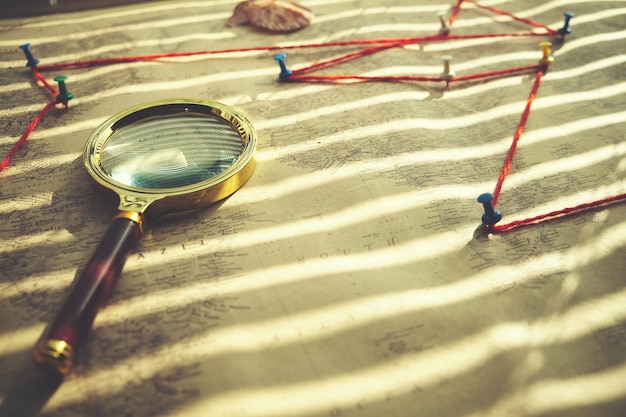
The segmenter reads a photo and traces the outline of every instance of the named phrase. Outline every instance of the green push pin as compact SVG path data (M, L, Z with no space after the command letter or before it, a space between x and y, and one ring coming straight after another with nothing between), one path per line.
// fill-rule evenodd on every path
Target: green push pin
M68 91L65 83L66 77L64 76L58 76L54 78L54 81L58 82L59 92L56 98L56 103L63 103L67 107L67 102L75 97Z

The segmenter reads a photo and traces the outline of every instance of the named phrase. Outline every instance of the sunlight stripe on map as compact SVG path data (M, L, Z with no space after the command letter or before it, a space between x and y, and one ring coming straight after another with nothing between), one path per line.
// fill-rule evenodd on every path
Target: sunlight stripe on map
M504 155L510 146L511 138L505 137L495 141L479 145L454 148L445 148L404 153L395 157L376 160L350 163L345 165L331 177L323 176L313 173L303 174L278 181L268 185L247 185L244 192L237 193L236 200L238 204L252 204L269 197L278 198L292 192L295 189L306 189L320 186L330 181L337 181L355 176L373 169L380 170L393 169L398 166L417 165L447 160L459 161L500 154ZM626 118L626 112L607 114L579 120L564 124L529 131L524 134L524 140L518 145L521 148L564 136L577 134L590 130L622 123ZM268 161L283 155L306 152L338 141L349 140L355 137L367 137L371 135L389 133L396 130L381 130L372 132L371 126L349 130L338 134L315 138L307 142L283 147L277 150L258 150L256 158L259 162ZM80 123L48 129L43 136L47 138L62 136L80 131L91 130L98 126L104 119L91 119ZM14 169L23 174L37 170L37 167L27 168L20 165L19 169L10 165L4 170L9 173ZM59 166L67 163L51 157L44 162L45 166ZM70 157L78 157L81 155L77 154ZM3 206L0 202L0 212ZM15 138L6 138L11 141Z
M69 231L59 227L58 229L50 230L38 233L34 233L20 236L20 243L27 247L31 245L35 247L42 242L52 242L55 244L59 244L65 242L70 242L76 239ZM0 253L11 252L16 249L9 245L3 244L2 246L9 250L2 250Z
M480 58L473 60L455 63L454 67L458 74L461 75L458 71L463 70L467 72L472 69L481 68L483 71L485 66L497 64L502 68L502 64L512 61L522 61L535 62L539 55L537 51L519 51L519 52L495 55ZM438 77L442 69L442 64L425 66L421 65L391 66L387 66L374 70L360 73L357 75L364 76L402 75L421 75ZM442 91L445 91L443 79L439 85ZM423 83L426 85L438 85L431 83ZM334 70L338 73L344 73L340 70ZM306 65L300 65L297 67L306 67ZM419 61L418 57L411 58Z
M281 148L278 152L282 154L300 152L320 147L320 142L327 144L364 135L380 134L417 128L426 129L442 129L462 127L489 120L494 117L513 114L519 111L521 103L514 103L495 108L482 113L463 116L452 119L409 119L377 125L375 128L369 127L350 130L324 138L316 138L308 142ZM381 103L403 99L410 100L420 99L424 92L409 92L386 95L318 109L298 115L290 115L277 119L255 122L257 129L273 128L296 123L328 114L370 106L374 102ZM545 98L538 98L533 109L545 108L563 103L606 98L607 89L610 95L620 94L626 91L626 82L615 86L604 87L593 92L569 93L562 95ZM568 76L572 77L601 69L603 65L614 65L624 62L623 55L601 61L593 62L577 69L569 70L565 73L549 74L556 79L562 79ZM79 130L94 129L103 119L94 119L46 130L46 137L50 137L68 134ZM446 97L451 98L467 97L472 94L477 94L484 91L483 85L462 90L446 92ZM35 112L39 110L39 106L28 106L15 109L17 115L25 111ZM265 159L272 157L273 151L258 151L258 159ZM500 83L512 83L511 79L506 79ZM500 88L501 84L485 84ZM111 96L115 95L110 91L104 96ZM11 142L13 138L1 140ZM95 95L90 97L95 101ZM523 141L528 144L528 138ZM81 98L78 102L85 100ZM35 132L35 137L39 134Z
M131 9L126 9L121 11L109 12L105 9L100 9L92 15L79 17L65 16L36 22L29 22L20 27L27 28L56 27L63 25L75 25L83 23L96 22L104 21L124 17L128 17L136 15L156 14L160 12L175 11L188 8L211 8L216 6L229 5L235 5L234 0L212 0L211 2L203 1L177 1L176 3L168 4L152 3L149 5L136 5ZM321 6L328 4L351 3L357 0L303 0L300 3L308 7Z
M126 63L122 66L116 65L97 67L92 68L87 72L77 72L71 75L70 79L73 83L79 81L84 81L101 77L116 72L153 65L151 62L129 62L131 63ZM34 87L29 83L15 83L1 86L0 87L0 93L17 91L28 88L29 89ZM52 98L48 92L39 84L42 100L46 100L46 97ZM45 78L53 85L56 83L49 76ZM73 107L74 100L72 101L69 107ZM3 110L3 115L7 110ZM45 76L49 74L41 74Z
M602 146L576 155L572 155L540 163L523 170L509 175L505 181L508 187L518 188L523 184L570 171L575 171L584 169L594 165L603 163L615 158L623 157L626 153L626 141L621 143ZM581 201L592 201L594 200L582 197ZM626 124L626 120L622 118L621 122ZM620 123L620 121L616 119L616 123Z
M319 337L314 328L317 321L328 323L335 333L346 331L346 327L340 328L348 311L361 318L353 320L348 328L358 327L369 320L367 312L373 305L386 307L377 310L380 318L391 317L406 310L415 313L420 311L444 307L488 294L495 289L512 284L520 284L545 274L566 272L597 262L610 255L617 252L626 246L626 237L619 234L626 229L626 224L622 223L589 238L588 242L575 247L572 253L566 255L558 251L529 259L515 265L514 271L509 265L496 266L459 281L421 289L368 296L303 313L294 314L290 318L302 322L311 324L312 339ZM199 282L180 288L149 292L118 304L113 301L98 324L103 326L115 322L115 317L122 317L128 303L132 303L133 310L148 314L163 308L189 304L205 299L207 294L221 293L228 295L236 295L335 274L380 270L423 262L458 250L466 244L465 236L470 235L474 227L465 227L457 233L444 231L444 236L415 239L401 245L364 253L308 260L306 265L299 263L286 264L247 272L242 276L222 281ZM416 259L406 259L407 249L416 255ZM285 328L276 322L266 327ZM246 346L234 347L226 349L247 350ZM231 336L223 335L231 344ZM423 254L432 248L434 253ZM278 317L275 321L286 320ZM539 263L543 268L536 268Z
M329 402L338 409L354 409L364 398L369 403L388 401L392 398L410 394L417 387L423 389L438 386L445 380L453 380L479 369L489 361L506 353L522 349L548 347L575 341L613 323L616 318L626 314L626 291L622 291L569 309L563 313L529 322L511 321L494 325L464 338L452 341L443 346L414 353L409 353L347 373L340 373L329 377L292 383L286 385L236 389L198 400L186 406L183 411L183 415L196 415L203 412L213 415L227 415L245 410L254 413L254 417L280 417L327 412ZM595 382L604 381L591 390L592 399L622 398L624 390L617 388L602 389L606 382L623 380L626 375L626 364L616 368L586 377L572 378L571 382L550 387L544 382L538 382L533 386L545 388L528 399L534 401L538 410L559 410L561 404L575 404L581 402L572 398L572 392L562 390L576 385L576 379L590 379L582 386L577 386L576 393ZM536 396L543 393L561 394L549 399ZM250 333L244 343L254 343L254 333ZM522 407L533 409L524 402ZM201 356L200 349L196 347L197 354ZM259 409L258 404L265 405Z
M293 124L342 111L348 111L367 107L375 103L380 103L398 102L406 100L422 100L430 93L418 90L408 90L406 91L379 95L349 102L322 107L306 112L295 114L289 114L280 118L256 121L254 126L260 129L282 127ZM626 56L622 55L617 57L612 57L592 62L580 67L561 72L550 72L543 82L572 78L622 64ZM519 78L510 78L498 79L489 83L473 85L463 89L448 91L444 90L444 99L454 99L465 98L484 93L490 90L499 89L520 84ZM448 128L451 120L461 118L466 120L460 124L470 123L471 119L477 117L477 123L489 120L494 115L486 116L481 113L470 114L451 119L426 119L432 121L441 129ZM297 89L280 92L274 94L268 93L264 96L260 96L264 100L275 100L292 98L307 93L314 94L321 93L320 89L311 88L308 92ZM520 113L523 108L522 102L508 104L488 111L495 114L505 115ZM615 94L619 94L625 91L626 84L622 83ZM378 72L364 73L364 75L377 75ZM316 139L308 143L317 143ZM427 128L425 122L423 128ZM541 96L538 100L542 100Z
M623 400L625 396L623 384L626 379L626 363L605 369L596 370L587 374L572 376L565 378L548 378L532 383L529 387L518 390L512 395L507 395L491 406L487 415L484 410L464 416L462 417L492 417L510 414L511 410L518 410L523 409L526 416L543 416L568 410L574 415L581 409L621 399Z
M441 25L436 20L435 12L440 11L446 11L446 7L434 6L428 11L433 13L432 19L433 23L394 23L356 27L333 32L332 36L324 39L339 39L349 36L368 33L413 32L424 32L434 34L438 33ZM494 14L486 17L472 18L463 18L462 11L460 17L452 26L452 30L468 28L492 24L496 22L505 23L514 21L509 17ZM626 8L616 8L585 15L584 19L576 20L576 25L611 18L626 13ZM464 40L428 43L428 50L434 50L433 45L449 44L454 46L444 49L451 49L458 48L458 45L470 46L506 40L508 38L488 38L486 39ZM366 9L361 9L359 14L354 9L341 14L329 15L317 19L316 22L323 22L358 17L362 14L374 14L374 10ZM562 21L545 25L557 28L562 25ZM405 10L408 7L402 7L396 13L412 13ZM391 9L386 7L385 14L395 13ZM416 10L421 6L415 6Z
M529 9L516 11L515 15L519 17L529 18L535 16L540 17L547 12L555 9L562 10L565 6L566 8L576 4L591 4L595 3L595 0L554 0L552 1L547 1L540 5ZM563 22L561 20L560 22L556 22L554 26L558 25L559 28ZM577 16L577 20L581 16ZM616 0L619 1L625 1L623 0Z
M586 245L574 248L580 260L560 252L548 253L516 264L513 270L510 265L496 266L461 280L425 288L374 295L368 295L305 312L291 314L291 319L312 327L306 333L313 332L310 340L330 335L316 335L316 319L329 325L328 333L337 334L363 325L372 319L371 314L372 307L376 307L377 319L386 319L401 313L417 313L428 310L444 308L492 293L495 289L524 284L544 275L567 273L575 268L596 262L622 249L626 244L621 236L617 242L608 240L614 233L604 232L603 236L592 239L597 247ZM322 260L318 259L307 260L309 266L293 263L249 271L244 275L221 281L197 282L192 285L177 288L174 293L170 289L150 292L119 303L112 302L100 323L104 326L114 324L130 304L134 310L148 315L167 307L183 306L206 300L206 294L238 296L248 293L348 272L363 273L368 271L387 270L434 259L451 251L456 252L466 244L462 234L471 235L470 227L464 226L458 233L444 232L440 240L446 237L448 242L455 242L452 249L446 247L433 236L427 239L418 239L393 247L353 255L339 255ZM554 305L566 305L579 284L575 281L569 284L570 292L555 296ZM419 259L407 259L397 254L407 249L415 249ZM423 250L428 248L429 242L434 242L436 253L431 256L422 257ZM287 333L279 338L289 343L297 343ZM276 321L281 321L286 319L276 318L267 327L282 328ZM345 320L348 311L355 318L347 324ZM316 274L310 270L321 267L325 273ZM233 350L247 351L248 347L242 346ZM541 262L545 269L536 268L537 262ZM401 264L396 264L393 260L396 255ZM230 340L230 335L225 334L226 339Z
M177 11L186 8L207 8L224 5L233 4L233 0L212 0L211 2L201 1L181 1L171 4L166 4L152 3L148 6L144 5L138 5L134 8L119 11L109 12L107 8L97 10L97 12L90 16L74 17L70 15L54 16L46 16L50 19L43 21L25 23L22 27L29 28L57 27L63 25L75 25L92 22L112 21L114 19L139 15L145 16L151 14L157 16L159 12Z
M616 256L626 248L626 223L621 223L578 243L570 253L553 252L541 254L521 263L498 266L479 272L473 271L469 278L435 287L346 299L339 303L293 314L278 315L232 326L211 327L178 344L158 343L158 349L124 359L110 358L115 365L112 369L98 369L89 377L68 378L64 385L70 384L52 403L52 409L62 408L64 404L84 404L84 386L98 386L98 398L119 398L121 387L136 387L138 371L142 381L158 380L177 367L171 356L177 350L184 353L183 360L187 363L221 356L237 358L237 353L260 352L269 347L300 346L305 350L307 341L323 342L325 338L344 334L349 345L350 330L363 328L379 320L442 307L493 294L495 287L521 284L551 273L563 273L573 296L579 281L591 277L589 270L610 256ZM596 332L626 318L626 290L619 290L603 296L597 294L589 300L578 298L570 304L563 302L562 309L546 311L537 319L511 321L480 329L466 337L458 335L428 351L408 354L375 363L362 364L351 372L327 374L322 372L322 378L300 379L288 385L251 383L226 387L216 395L207 395L183 404L182 415L199 415L212 412L216 415L243 414L243 410L262 415L276 417L298 414L329 414L328 405L353 408L364 398L382 403L390 396L407 394L417 387L435 389L444 379L462 377L509 353L525 349L538 349L594 337ZM430 249L428 239L416 239L394 253L392 248L375 251L373 260L356 255L348 261L335 257L305 265L287 264L251 271L251 277L234 274L219 282L202 282L168 291L164 290L122 300L104 309L96 325L104 327L121 323L131 307L143 312L136 317L139 321L152 312L178 306L188 306L190 301L207 299L207 294L236 294L314 279L318 276L306 269L319 267L322 274L349 273L360 268L376 271L376 259L395 265L400 253ZM567 408L568 404L577 404L579 390L589 388L583 397L594 402L623 396L620 383L626 376L626 368L622 366L562 380L545 380L534 383L525 391L521 389L521 408L539 413ZM602 119L615 125L623 122L624 111L524 133L521 147L528 143L529 136L538 142L565 135L561 127L592 129L584 124L591 119L600 128ZM451 250L436 242L435 255L446 255L468 244L472 231L478 223L478 217L474 225L470 220L443 237L453 242ZM355 165L343 167L322 181L360 174ZM510 175L508 181L518 178L521 184L540 173L531 169ZM246 186L232 197L232 203L237 205L251 194ZM545 78L545 82L566 78L555 67ZM588 152L600 160L607 156L603 147ZM287 194L286 185L296 177L280 181L276 188ZM367 210L366 216L375 216L376 207L356 206ZM510 137L497 142L501 150L510 145ZM24 333L19 340L26 350L31 346ZM425 153L416 152L416 158L428 163ZM138 264L131 262L128 271L138 273ZM390 160L364 162L386 166ZM579 277L575 268L581 268L589 276ZM398 271L408 272L406 258ZM400 159L407 164L413 163L404 153ZM274 196L271 185L266 185L267 195ZM470 148L477 152L486 144ZM314 174L306 174L309 179L314 183ZM430 261L418 257L416 263ZM601 389L606 384L614 384L608 389ZM625 185L614 182L608 187ZM597 192L608 192L607 186ZM256 193L263 188L250 188ZM453 153L461 160L464 155ZM586 161L577 160L582 167ZM222 247L229 248L230 240Z
M577 27L583 24L596 22L602 20L615 18L624 14L626 14L626 8L623 7L619 8L615 7L591 13L588 13L577 15L573 24ZM584 1L561 1L562 6L570 7L572 4L581 3L590 3L592 2L582 0ZM563 23L562 21L552 22L550 26L557 28L561 27ZM625 0L617 0L623 3Z
M307 189L321 186L330 181L334 182L349 178L374 169L379 170L389 170L404 166L429 164L441 161L460 161L500 154L505 155L511 144L511 137L506 137L496 141L474 146L428 150L405 153L393 158L378 160L350 163L345 165L330 177L322 176L314 172L291 177L268 185L247 185L244 192L238 194L236 200L238 204L252 204L266 198L279 198L290 193L295 189ZM527 146L533 145L557 138L581 133L622 123L626 120L626 111L619 113L608 114L585 119L577 120L566 124L529 131L524 134L524 140L517 146L520 150ZM283 154L282 152L266 151L259 151L258 161L270 160ZM285 150L285 154L296 152L307 152L306 145L303 150L296 147ZM320 145L314 141L311 145ZM317 139L323 142L325 139Z
M238 232L236 235L229 236L227 242L223 243L223 236L204 239L204 245L195 249L173 249L177 254L179 260L195 257L198 252L206 252L206 250L223 248L233 250L251 247L273 241L287 240L319 233L340 230L362 224L396 213L413 210L444 199L455 199L473 201L480 194L493 188L494 182L487 183L473 183L438 185L422 188L418 190L384 196L357 204L314 218L307 218L274 226ZM625 192L626 188L626 180L598 186L590 190L581 190L573 196L561 196L541 205L534 206L530 213L542 213L551 207L566 207L585 201L590 201ZM532 178L526 173L511 174L512 181L518 184L535 181L537 178ZM307 274L318 274L324 271L311 269ZM538 178L542 177L540 172L534 172ZM145 255L149 255L152 251L144 250ZM271 193L261 195L267 198ZM468 213L466 217L471 218L472 213ZM401 264L401 260L393 260Z
M25 277L20 277L19 281L13 282L0 283L0 286L3 286L0 296L0 300L4 300L19 296L29 292L30 290L35 289L40 290L45 289L46 291L53 290L64 290L69 288L75 276L78 267L83 265L76 265L64 269L46 270L36 274L32 274ZM52 245L61 244L71 241L69 239L59 240L54 236L54 243L48 243ZM84 258L85 265L89 259ZM40 239L35 243L41 243Z
M105 54L117 51L123 51L126 55L129 49L136 48L147 48L157 46L162 46L192 41L213 41L226 39L235 37L235 33L230 32L192 34L181 36L158 39L143 40L131 41L123 43L113 44L107 44L97 48L89 49L76 53L61 55L56 55L52 58L48 57L41 57L41 66L54 62L75 62L85 60L91 57L100 57ZM24 59L17 61L3 61L0 67L7 68L12 68L24 66ZM148 62L137 62L133 63L123 63L125 69L129 68L130 65L139 63L144 64ZM89 73L102 67L88 68ZM72 75L73 80L76 75ZM0 88L0 92L4 91Z
M187 80L179 80L175 82L168 82L144 84L133 86L127 86L100 92L95 95L81 97L81 100L93 101L95 96L99 98L112 96L120 94L147 91L176 89L200 85L206 83L223 81L229 79L276 75L276 67L267 67L263 69L222 74L214 74ZM595 45L599 42L608 42L621 39L626 37L626 31L607 33L576 40L566 44L559 52L560 56L582 46ZM576 69L570 69L563 75L555 72L557 79L562 79L566 76L573 76L599 70L602 65L610 66L623 62L620 54L620 58L610 57L598 62L592 62ZM102 74L123 70L130 65L136 66L154 65L159 63L133 63L122 66L113 66L105 68L97 68L85 73L72 76L81 80L85 80L100 76ZM314 94L332 88L329 86L311 86L290 90L287 96L276 95L276 97L288 97L297 96L307 93ZM462 91L457 90L446 92L447 96L461 94L466 97L473 93L477 94L496 87L488 83L484 85L472 86ZM41 104L11 108L6 110L7 116L39 111ZM455 64L455 67L465 65L469 67L483 65L490 61L498 62L500 55L476 60L469 64ZM16 86L10 86L0 87L0 91L15 91L24 84L20 83ZM366 72L361 75L375 75L384 74L385 68L371 72ZM506 78L506 83L516 83L515 78ZM261 93L259 97L267 97L268 93ZM547 79L548 81L552 76L552 71ZM430 71L433 67L429 67L425 70Z
M525 101L519 101L491 108L483 111L446 119L418 118L396 120L341 132L333 135L333 142L349 140L360 130L362 135L355 137L377 135L394 131L402 131L414 129L437 130L444 130L462 128L485 122L496 120L502 117L518 114L523 110ZM614 85L601 87L595 90L568 93L546 97L538 97L533 104L533 110L544 109L561 106L564 102L569 104L613 97L626 92L626 82ZM290 115L277 119L255 122L256 128L261 130L299 123L305 120L313 119L328 114L369 106L372 99L361 100ZM310 147L317 143L320 139L306 142L308 145L298 144L292 146L296 147ZM402 95L399 93L377 97L381 99L386 97L393 101L393 97ZM410 97L416 97L413 93L409 92Z
M456 186L437 186L419 191L387 196L341 210L318 219L307 219L278 226L239 233L225 245L231 250L256 245L268 241L293 238L313 233L335 230L339 227L347 227L364 222L370 221L375 218L419 207L440 199L451 198L465 198L472 199L482 191L490 188L491 184L460 184ZM561 165L565 163L567 169L574 170L610 157L626 153L624 146L616 145L593 150L585 154L536 166L528 170L512 174L507 181L517 187L524 183L544 177L547 172L561 172ZM586 191L581 191L574 197L563 197L528 210L528 214L548 211L552 208L573 205L572 201L591 200L622 192L625 188L626 184L616 182L610 185L603 186ZM297 183L302 190L310 185L300 177L295 177L274 186L250 188L251 193L240 192L255 198L251 201L245 197L235 199L236 204L249 204L255 201L269 196L277 198L292 188L292 183ZM581 128L593 129L605 125L606 116L599 116L591 123L587 120L574 121L567 127L572 131L577 131ZM348 173L337 178L331 177L334 181L363 171L366 164L350 164L354 169L341 170ZM546 128L545 131L562 136L569 134L566 128ZM205 251L207 247L219 246L219 242L207 241L201 250ZM194 250L187 250L179 255L185 257L195 256ZM538 131L535 135L545 141L545 135ZM448 155L444 155L440 160L455 159ZM422 158L423 162L429 162L432 156ZM316 179L315 174L308 174L309 178ZM412 164L414 158L407 158ZM546 171L545 167L555 165ZM460 154L467 150L459 149ZM72 159L80 157L77 153ZM276 190L284 189L282 193ZM387 165L387 169L394 168Z
M179 91L184 88L188 88L200 86L221 81L264 76L276 75L276 67L267 67L259 69L211 74L187 80L183 79L160 82L128 85L124 86L100 91L96 93L75 98L71 103L89 103L106 98L115 97L122 94L143 93L158 91ZM3 111L3 115L17 115L26 113L39 111L43 105L39 104L12 108ZM121 65L120 70L125 69Z
M237 249L279 239L288 239L313 233L335 230L339 227L348 227L358 223L370 221L374 218L416 208L421 205L426 205L436 200L448 198L473 198L488 186L484 184L472 185L464 184L457 187L440 186L418 192L409 192L368 202L342 210L319 219L308 219L273 227L255 230L251 232L241 232L226 244L227 249ZM527 211L529 215L572 204L580 200L591 200L622 192L626 187L625 183L616 182L610 185L598 187L591 190L580 191L573 197L569 196L560 198ZM518 186L523 182L529 182L544 176L546 172L543 165L524 172L512 174L508 180ZM571 160L580 160L590 163L595 163L599 160L585 154L565 160L568 169L580 169L584 164L572 164ZM617 154L624 154L624 146L616 145L617 153L611 152L611 146L588 152L592 155L598 154L602 158ZM410 247L411 253L429 253L428 257L443 255L432 251L432 245L429 241L426 245L430 250L422 251ZM293 277L292 272L284 273L272 271L273 284L277 283L278 277ZM314 271L314 276L332 272L323 268L308 268L309 274ZM207 240L201 249L204 253L209 247L219 247L219 242ZM266 281L253 276L253 278L238 278L238 283L246 281L261 283ZM191 249L179 255L185 257L193 257L197 253ZM403 264L400 259L393 259L390 263L396 265ZM337 266L333 266L332 273L342 272ZM354 269L350 260L345 266L350 270ZM390 264L375 260L380 267ZM134 270L132 262L127 269L128 272ZM32 235L38 240L46 235ZM422 258L414 257L409 262L414 262ZM268 190L267 195L276 194ZM535 175L529 175L529 171L533 171ZM252 194L259 196L258 190ZM584 121L577 122L588 126ZM302 181L297 178L289 181ZM363 265L362 260L356 264ZM72 239L70 234L66 239ZM54 236L56 242L59 236ZM65 285L59 281L58 285ZM561 165L557 162L552 164Z
M222 244L223 236L204 239L205 247L194 249L189 248L181 251L178 259L196 256L197 252L205 252L206 248L219 247L223 246L229 249L239 249L253 246L276 240L283 240L346 228L399 212L413 210L443 199L468 199L473 200L486 189L491 189L493 185L491 182L437 185L390 195L386 195L334 211L315 218L307 218L264 228L242 231L228 237L227 243ZM312 269L311 273L318 273ZM147 250L143 253L150 254Z
M53 191L48 191L44 192L40 192L36 194L31 194L27 196L24 196L19 200L12 198L18 201L12 201L7 199L0 200L0 214L6 214L15 211L25 211L23 212L31 211L51 206L54 193ZM9 249L11 245L5 245L3 249ZM10 167L9 165L4 172L9 171ZM0 253L4 253L4 250L0 249ZM18 173L22 173L21 169Z
M573 254L564 255L560 252L548 253L517 264L513 272L508 265L491 268L461 281L425 289L370 296L305 313L299 322L314 322L314 316L334 327L343 323L346 311L363 313L363 321L367 321L365 312L373 305L388 305L388 315L381 312L381 318L392 316L398 313L393 306L413 312L442 307L486 294L495 288L532 279L543 274L560 273L596 262L626 246L625 236L620 234L626 227L624 223L602 232L600 236L595 236L587 243L574 248ZM132 299L133 308L148 314L165 306L183 305L206 298L206 294L218 292L231 295L261 290L270 286L289 284L319 277L350 272L362 272L382 269L426 261L456 250L466 244L465 235L471 235L471 228L466 226L460 233L444 232L445 236L438 239L434 236L414 240L397 246L364 253L309 260L307 265L296 263L276 266L254 271L247 271L245 275L230 280L203 282L181 288L150 292ZM106 325L111 318L120 316L128 306L112 304L98 325ZM406 259L407 248L417 255L417 259ZM458 241L451 249L444 242ZM432 246L433 254L422 254ZM248 350L243 345L235 350ZM351 326L360 326L357 319ZM539 261L542 269L535 268ZM268 327L281 328L276 324ZM324 272L315 272L319 267ZM338 333L346 329L335 329Z
M41 139L43 138L48 139L56 137L74 134L81 134L86 131L88 132L84 139L98 126L110 116L105 114L105 116L81 121L46 129L39 128L34 130L33 133L29 139L29 141ZM14 137L3 136L5 137L0 137L0 145L11 145L13 144L18 140ZM54 157L47 159L48 166L63 165L64 158ZM9 164L3 172L8 172L7 170L11 169L12 164ZM27 173L30 168L25 168L26 169L19 172Z
M18 352L29 349L34 346L45 326L44 322L36 325L24 326L10 331L0 332L0 357L18 353ZM15 294L19 296L24 294L23 288L20 287L20 291L14 291ZM68 283L66 281L65 286L67 287Z
M232 13L230 11L216 13L196 15L172 19L157 20L141 23L128 24L117 26L111 26L70 34L63 35L63 42L94 37L100 37L104 35L126 31L133 31L151 29L158 29L176 26L220 20L226 21ZM38 45L62 41L59 36L48 36L46 37L31 37L30 42L34 45ZM0 47L6 47L15 46L16 40L1 40ZM431 31L440 26L427 24L425 25L418 25L422 31ZM391 30L405 30L404 25L391 25ZM389 30L389 28L380 28L374 27L369 31L374 31ZM442 10L438 7L432 11Z
M554 54L557 58L564 53L575 47L590 46L596 47L601 42L610 42L623 39L625 30L592 35L577 39L567 40L563 46ZM433 43L429 43L420 48L425 52L444 51L451 51L457 49L469 48L481 45L487 45L496 42L502 42L507 40L507 38L487 38L483 39L474 39ZM411 49L411 44L404 48ZM558 60L556 64L558 67Z
M75 153L69 152L61 155L47 156L39 158L35 160L28 160L17 163L19 157L14 157L13 163L8 165L3 171L3 176L17 175L24 178L28 177L37 178L36 173L44 167L47 169L68 165L75 160L81 158L82 160L82 153ZM0 200L0 213L4 211L8 207L16 207L12 210L22 207L20 204L10 203ZM43 207L37 204L36 204L28 206L32 209ZM41 195L48 195L45 193Z
M415 14L428 13L432 15L433 22L437 21L435 13L448 10L448 5L413 5L411 6L372 7L364 8L353 8L339 12L318 16L316 16L314 22L317 24L335 21L345 19L351 19L362 16L368 16L385 14ZM420 25L422 31L437 31L440 26L439 22L435 25L428 23ZM334 36L342 32L334 32ZM355 29L348 29L347 31Z
M464 198L473 200L478 194L493 187L492 183L437 186L390 196L386 196L325 215L321 218L306 219L274 227L239 233L230 239L226 245L230 250L253 246L268 241L293 238L363 223L387 215L417 208L441 199L452 198ZM269 198L278 198L291 192L296 187L301 190L320 186L330 181L338 181L361 174L364 170L376 169L380 170L391 169L398 165L398 161L390 159L385 164L381 161L348 164L331 177L318 176L314 173L291 178L269 186L247 187L233 198L233 202L238 205L251 204ZM573 122L566 126L548 128L531 133L524 144L528 145L547 140L546 137L557 137L605 126L611 120L620 124L625 118L602 115L591 120L585 119ZM515 215L531 215L574 204L580 201L592 200L623 192L626 185L618 182L588 191L581 191L575 196L562 197L558 199L532 208L525 213ZM507 182L518 186L542 178L545 174L544 166L561 165L561 161L555 161L521 172L511 174ZM437 152L428 152L420 158L422 164L440 160L457 160L476 157L465 148L459 148L455 157L449 153L437 156ZM577 169L588 163L596 163L598 159L583 155L569 158L573 161L578 161L577 165L567 163L567 169ZM501 145L484 145L475 148L474 154L481 155L484 148L492 148L491 152L505 152L509 139L501 141ZM590 155L598 155L604 159L612 155L611 146L590 151ZM220 247L220 240L207 240L201 250ZM423 152L418 152L404 158L406 164L411 165L420 162L416 156ZM196 256L197 251L189 249L179 254L183 258ZM0 205L0 211L16 210L15 203ZM80 159L80 154L68 155L68 160ZM615 149L624 154L623 146L616 145ZM27 201L26 205L32 209L32 201ZM49 165L53 162L50 157ZM42 235L35 235L39 239Z
M107 26L100 28L90 30L66 33L62 36L30 37L29 42L34 45L39 45L60 42L64 43L91 38L99 38L110 34L151 29L159 29L181 25L188 25L196 23L202 23L219 20L226 20L232 13L226 12L224 13L218 13L188 16L174 19L153 21L115 26ZM0 40L0 47L16 47L16 40Z
M626 30L620 30L622 31L608 32L589 36L566 42L559 50L556 55L560 55L569 53L579 48L590 46L595 49L599 43L623 40L626 36Z
M377 320L446 305L492 292L496 286L508 283L522 282L539 274L572 270L600 260L626 246L626 223L620 223L567 252L557 252L541 255L519 264L513 270L508 266L497 266L480 272L465 280L444 286L362 298L322 308L249 324L211 328L193 338L177 344L175 348L184 349L186 361L201 360L221 354L264 350L268 347L286 346L329 337ZM421 385L427 386L436 382L442 374L453 377L477 368L494 356L523 347L549 346L573 341L614 323L616 317L626 316L626 289L596 300L581 302L563 312L531 322L511 322L495 325L467 338L433 349L396 358L392 362L332 378L271 388L240 392L236 402L238 406L245 402L257 404L281 393L281 399L288 389L291 397L301 397L291 406L281 403L281 409L291 412L317 406L305 398L316 397L319 389L327 393L329 382L341 393L346 404L354 403L355 397L361 398L368 386L365 381L376 384L367 395L384 395L390 383L397 389L413 389L416 374L422 377ZM149 372L142 377L148 378L166 370L169 362L154 359L171 353L172 346L168 344L147 354L133 355L109 368L93 370L89 377L99 381L115 380L117 384L104 384L104 394L116 392L117 387L131 382L123 379L136 377L120 371L131 365ZM221 415L231 407L232 396L221 393L217 404L202 404ZM80 390L69 390L57 406L82 401ZM106 326L115 306L110 306L100 314L96 326ZM279 410L267 409L267 416L276 416ZM466 245L465 238L458 238L457 245ZM412 369L420 370L415 372L406 372ZM297 330L292 324L298 323Z
M588 189L582 189L568 190L573 194L569 195L559 195L558 197L541 204L534 204L532 208L527 209L513 213L506 213L506 204L502 202L498 209L503 207L505 218L507 223L519 219L528 218L540 214L547 213L567 207L571 207L580 204L594 201L613 196L622 194L626 192L626 180L622 180ZM505 200L507 182L505 181L504 191L502 192L500 203ZM512 178L515 175L511 174Z

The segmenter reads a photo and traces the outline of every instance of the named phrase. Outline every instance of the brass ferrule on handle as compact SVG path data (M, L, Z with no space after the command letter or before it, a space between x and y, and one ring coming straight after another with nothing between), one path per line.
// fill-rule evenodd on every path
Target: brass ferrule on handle
M143 235L146 229L144 217L141 213L132 211L120 211L113 217L112 221L118 218L124 218L130 220L134 222L139 226L141 235Z

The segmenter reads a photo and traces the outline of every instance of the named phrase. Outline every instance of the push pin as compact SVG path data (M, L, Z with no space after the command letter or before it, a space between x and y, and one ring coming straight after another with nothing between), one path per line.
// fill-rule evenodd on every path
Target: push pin
M32 68L37 66L37 65L40 61L34 57L30 49L30 43L26 43L18 47L22 49L27 59L27 61L26 66Z
M443 72L439 74L441 79L446 81L446 85L448 85L450 80L456 76L456 75L455 71L451 70L450 67L450 61L454 58L450 55L445 55L441 57L444 66L443 71Z
M442 35L448 35L450 31L450 27L445 17L447 13L444 11L437 13L440 23L441 23L441 27L439 30L439 34Z
M482 217L482 223L486 226L492 226L496 223L502 219L502 215L499 211L495 210L493 206L492 201L495 197L490 193L484 193L479 196L477 200L478 202L483 204L485 212Z
M540 65L544 65L546 66L551 64L555 61L553 55L552 57L550 48L552 44L550 43L552 42L542 42L538 44L542 49L542 54L543 54L542 58L538 61Z
M281 71L279 75L279 79L287 79L291 76L292 72L292 71L288 69L285 63L286 54L285 53L282 53L275 55L274 58L278 63L280 67Z
M575 14L571 12L565 12L564 15L564 25L557 31L562 35L567 35L571 33L570 24L570 22L571 18L575 17Z
M54 81L58 82L59 92L56 98L56 103L62 103L67 107L67 102L75 97L68 91L65 82L67 77L63 76L58 76L54 78Z

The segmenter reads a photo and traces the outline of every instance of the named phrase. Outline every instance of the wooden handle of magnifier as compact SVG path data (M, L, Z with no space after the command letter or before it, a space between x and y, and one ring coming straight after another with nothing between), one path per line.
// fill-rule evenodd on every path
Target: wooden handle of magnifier
M64 375L68 373L72 365L75 351L86 337L98 312L108 297L123 267L128 256L138 243L142 234L141 217L138 213L123 212L114 218L83 272L73 285L65 302L52 324L47 327L32 353L35 360L42 368Z

